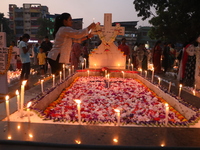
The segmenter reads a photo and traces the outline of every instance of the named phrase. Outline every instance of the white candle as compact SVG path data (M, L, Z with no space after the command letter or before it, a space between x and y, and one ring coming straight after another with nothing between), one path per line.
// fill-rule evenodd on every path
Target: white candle
M114 109L117 114L117 125L120 126L120 110L118 109Z
M181 83L179 86L179 92L178 96L180 97L181 93L182 85Z
M145 78L147 78L147 70L145 70Z
M85 68L86 70L86 58L84 58L84 62Z
M9 114L10 116L9 111L9 96L7 94L5 98L6 106L6 111L7 117L7 121L10 121Z
M52 75L53 81L53 88L55 85L55 75L54 74ZM42 84L42 83L41 82L41 84Z
M78 117L78 121L80 125L81 124L81 120L80 107L81 100L75 99L77 100L73 100L77 103Z
M131 64L132 70L133 72L133 64Z
M152 82L153 84L154 74L154 68L152 68Z
M63 80L65 80L65 64L63 64Z
M33 102L29 102L27 105L27 110L28 122L31 122L30 117L30 107L32 103Z
M128 69L130 69L130 57L128 60Z
M44 90L43 84L44 80L39 81L41 82L41 91L43 94Z
M24 93L25 87L27 80L23 80L25 81L22 81L21 90L21 96L20 94L21 100L21 115L19 116L23 117L23 113L24 99Z
M161 79L162 78L158 77L158 86L160 86Z
M71 69L69 67L68 71L69 69L69 77L71 74Z
M62 72L60 70L60 83L62 80Z
M169 82L168 92L170 92L171 88L171 82Z
M168 121L169 108L169 107L167 103L165 105L166 110L165 123L166 127L168 123Z
M89 76L89 70L87 70L88 74L88 78Z
M74 72L74 65L72 65L72 75Z
M84 63L82 63L82 69L83 71L83 67Z
M122 71L123 77L124 80L124 71Z
M19 92L20 91L16 90L17 100L17 110L20 111L20 101Z

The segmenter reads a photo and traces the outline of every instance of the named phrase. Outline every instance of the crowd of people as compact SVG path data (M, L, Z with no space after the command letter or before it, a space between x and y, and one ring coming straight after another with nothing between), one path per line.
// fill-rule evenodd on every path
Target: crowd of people
M18 44L19 51L18 54L13 55L15 60L14 61L18 60L17 56L19 55L22 65L21 80L28 80L30 72L31 63L30 56L30 48L33 52L33 65L38 66L40 75L43 77L47 73L48 65L49 64L51 69L51 73L57 75L62 71L62 65L70 63L72 67L73 65L75 70L82 67L79 65L82 64L84 58L87 62L86 66L88 66L89 51L87 47L87 39L91 38L93 35L90 34L90 30L91 30L96 26L95 23L92 23L87 27L81 30L76 30L72 28L72 19L70 13L64 13L56 17L53 36L54 36L54 43L51 43L47 35L44 39L42 43L30 44L28 42L30 38L29 34L24 34L20 40ZM118 48L123 52L126 57L126 64L130 59L135 69L149 70L148 65L149 63L153 64L155 74L164 74L169 71L176 71L178 77L177 78L181 83L187 86L194 86L195 82L195 73L199 72L199 70L196 70L196 58L196 53L197 41L200 43L200 37L199 40L194 40L194 39L186 43L182 48L178 50L173 43L164 43L160 40L156 42L153 48L151 49L145 47L145 43L135 43L135 45L131 47L126 42L126 38L122 38L117 44ZM11 63L13 71L18 67L15 64ZM13 41L10 48L16 47ZM175 64L176 66L176 70L173 70Z

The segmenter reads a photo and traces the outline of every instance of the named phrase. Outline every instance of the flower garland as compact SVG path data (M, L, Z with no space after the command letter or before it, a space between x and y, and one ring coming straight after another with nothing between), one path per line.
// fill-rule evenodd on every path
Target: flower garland
M100 23L97 23L96 26L96 30L98 35L100 39L104 45L105 47L105 51L110 51L109 48L110 48L110 44L113 43L117 35L119 34L120 30L120 24L118 23L117 22L116 27L113 34L108 41L106 41L105 36L102 32L101 28Z
M8 62L7 63L4 71L0 71L1 76L2 75L5 74L8 70L10 66L11 57L12 53L12 48L9 48L8 51Z

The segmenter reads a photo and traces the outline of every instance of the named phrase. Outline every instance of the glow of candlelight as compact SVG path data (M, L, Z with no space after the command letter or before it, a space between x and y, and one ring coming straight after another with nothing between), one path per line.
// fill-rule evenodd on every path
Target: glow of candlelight
M120 126L120 110L118 109L114 109L114 110L117 114L117 125Z
M165 123L166 127L168 123L168 121L169 108L169 107L167 103L165 104L166 110Z
M17 96L17 110L20 111L20 102L19 91L17 89L16 92L15 92Z
M181 93L182 85L181 83L179 86L179 92L178 96L180 97Z
M76 99L74 100L77 104L78 114L78 121L80 125L81 123L81 119L80 108L81 100Z

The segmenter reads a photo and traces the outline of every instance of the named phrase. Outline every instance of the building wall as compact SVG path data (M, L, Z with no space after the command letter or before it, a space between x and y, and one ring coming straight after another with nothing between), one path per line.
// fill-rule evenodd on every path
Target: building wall
M16 36L17 39L19 39L19 37L25 33L27 33L30 35L32 40L35 40L36 38L37 28L38 30L39 25L37 21L38 18L43 17L47 14L49 14L47 6L41 6L41 4L23 4L23 7L16 7L18 6L14 4L10 4L9 7L9 11L10 27L13 31Z

